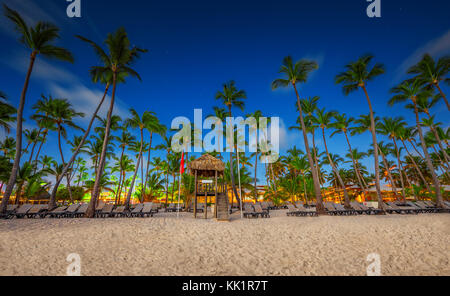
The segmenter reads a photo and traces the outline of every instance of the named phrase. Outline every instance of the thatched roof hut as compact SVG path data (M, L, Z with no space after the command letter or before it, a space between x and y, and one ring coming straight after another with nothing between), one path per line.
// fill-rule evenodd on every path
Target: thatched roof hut
M195 171L197 171L198 176L208 177L212 177L215 175L216 170L219 174L223 174L223 173L225 169L225 164L220 160L208 154L206 154L188 164L188 168L191 173L191 174L195 174Z

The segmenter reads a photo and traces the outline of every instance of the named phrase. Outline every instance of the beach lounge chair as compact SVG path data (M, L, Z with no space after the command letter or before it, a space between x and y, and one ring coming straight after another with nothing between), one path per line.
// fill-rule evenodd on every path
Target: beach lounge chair
M112 204L105 204L100 212L97 213L97 217L102 218L107 218L111 216L114 209L114 205Z
M137 204L135 208L131 211L129 216L131 217L135 217L139 216L142 211L143 207L144 209L144 204Z
M263 210L260 204L255 204L254 207L255 213L257 217L259 216L263 218L270 218L270 215L268 210L266 211Z
M287 204L288 208L287 216L298 216L302 214L298 209L291 204Z
M417 213L425 213L427 212L426 209L424 209L417 204L410 201L408 201L407 200L406 205L412 208Z
M254 218L256 215L255 211L252 205L248 203L244 203L244 210L243 214L244 218Z
M34 206L30 204L24 204L18 208L14 214L15 217L19 219L20 219L24 218L31 209Z
M352 209L347 209L341 204L334 204L335 209L337 210L339 215L355 215L358 213Z
M261 206L264 211L268 211L268 212L270 211L269 204L266 202L261 202Z
M145 203L143 206L143 208L139 214L137 215L140 217L153 217L153 212L154 214L153 207L153 203Z
M0 219L9 219L13 217L15 212L18 207L18 205L8 205L7 208L6 213L2 214L0 214Z
M112 211L110 216L113 217L117 217L115 218L122 217L126 217L128 214L128 212L124 210L127 208L124 206L120 206L118 207L117 207Z
M171 203L170 205L169 203L169 206L166 210L166 212L175 212L177 209L175 204Z
M334 215L343 214L338 212L340 211L337 211L333 204L329 202L325 202L324 205L325 209L329 215L336 216Z
M62 217L66 218L73 217L73 216L77 211L80 206L79 204L73 204L71 205L66 209L64 214L62 214Z
M318 213L317 213L316 209L310 208L305 208L303 203L299 203L297 206L297 209L306 216L317 217L318 217Z
M370 211L363 210L360 205L359 203L355 202L351 202L350 204L352 208L356 213L361 215L366 214L370 214Z
M87 204L81 204L78 209L73 213L68 215L71 217L74 218L81 218L85 216L89 205Z
M41 216L45 217L45 213L47 212L48 206L46 205L35 205L27 212L26 216L27 218L32 219L37 217L41 217Z
M366 211L367 214L370 215L374 214L375 215L383 213L383 210L379 209L371 208L370 206L370 208L365 205L362 203L358 203L358 204L362 210Z
M67 206L61 206L63 207L59 207L51 211L46 213L44 217L49 216L51 218L60 218L64 216L66 212Z

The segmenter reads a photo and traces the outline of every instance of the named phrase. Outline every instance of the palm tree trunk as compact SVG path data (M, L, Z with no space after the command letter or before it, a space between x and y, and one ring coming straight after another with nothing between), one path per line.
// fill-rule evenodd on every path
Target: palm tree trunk
M112 115L114 108L115 97L117 84L117 75L114 71L113 76L113 88L112 92L110 105L107 117L107 122L105 132L104 140L102 148L102 151L99 164L97 170L96 174L96 178L91 198L87 212L85 217L92 218L95 213L95 209L99 195L101 178L104 170L106 159L107 148L108 146L111 129L111 121Z
M301 174L303 181L304 189L304 193L305 205L308 205L308 198L306 184L306 179L304 174L302 170L301 172Z
M450 110L450 105L448 101L446 96L442 90L439 85L439 83L436 83L434 84L436 88L437 88L444 100L448 109L449 112Z
M144 185L144 188L148 187L147 186L149 174L150 161L151 157L152 143L153 136L153 132L150 132L150 137L149 148L147 162L146 173Z
M342 179L329 153L326 140L325 134L325 130L326 129L322 128L322 132L324 143L324 145L328 159L332 168L335 173L338 180L340 184L343 189L344 195L344 205L346 208L350 208L350 201L347 190L345 184Z
M40 155L41 150L47 138L48 134L48 130L44 131L44 136L40 144L35 158L35 162L37 162Z
M398 162L398 166L400 178L402 188L402 192L403 202L406 202L405 186L403 176L403 169L400 158L400 153L395 138L393 138L394 148L395 146L397 160Z
M129 190L128 191L127 198L125 204L126 210L129 210L132 193L136 179L139 169L142 156L143 144L143 131L141 128L140 132L141 136L140 149L138 158L135 169L134 173Z
M140 166L141 166L141 197L140 202L143 203L144 203L144 197L145 193L144 186L144 165L143 156L142 154Z
M424 184L428 192L432 193L431 189L428 184L424 176L418 166L413 157L410 153L404 141L405 140L401 140L404 147L415 168Z
M362 182L360 177L359 170L357 167L355 160L353 156L353 152L352 147L349 140L348 135L346 131L344 131L344 133L347 143L349 147L349 153L352 159L353 166L357 177L358 182L362 190L363 190L366 194L367 190Z
M302 106L301 105L300 98L295 82L293 85L297 98L297 103L299 110L303 136L304 139L305 149L307 153L308 160L310 165L314 184L314 188L317 206L317 212L320 214L326 214L325 209L323 203L320 186L318 173L315 166L311 153L307 136L306 127L304 122Z
M255 169L254 186L255 194L254 192L255 202L258 200L257 183L257 173L258 157L258 152L257 150L255 157Z
M414 106L415 113L416 117L416 124L417 126L420 139L422 148L425 156L426 162L432 176L433 181L435 188L436 200L437 206L443 208L444 206L442 196L440 188L441 188L439 180L437 176L429 154L426 146L425 141L421 127L418 109L415 99L412 99Z
M168 190L169 176L169 172L167 167L166 177L165 180L166 178L165 191L165 196L166 194L165 202L165 206L167 209L168 201Z
M4 194L2 200L0 207L0 213L6 213L8 203L15 184L16 183L17 173L19 169L21 157L22 141L22 132L23 114L25 103L26 95L31 75L36 58L38 52L32 52L28 69L20 100L19 107L17 111L17 116L16 120L17 124L16 133L16 152L13 166L11 172L9 180Z
M233 153L233 148L230 148L230 174L232 189L232 204L233 202L233 197L235 197L239 205L240 205L241 201L240 196L239 198L238 193L236 187L234 176L234 172ZM232 114L231 105L227 107L229 107L229 114L231 118L232 116ZM234 131L233 129L233 135L232 135L234 138Z
M108 83L105 88L104 94L95 111L91 118L90 122L81 141L78 146L75 150L71 158L67 164L65 166L63 170L62 175L63 176L67 173L71 165L75 160L80 152L86 141L86 140L90 133L90 131L99 111L104 102L109 89L110 84ZM56 198L57 190L61 181L62 181L62 178L56 180L55 187L53 188L49 203L49 208L53 208L56 207ZM70 188L69 191L70 193ZM70 195L71 197L71 192Z
M392 187L392 191L395 197L397 194L397 189L392 175L390 171L389 165L385 155L384 154L381 150L380 148L379 150L381 157L382 155L382 160L385 167L386 167L386 171L388 176L389 182L390 182Z
M59 125L58 130L58 143L59 151L60 153L63 166L66 166L62 150L61 143L61 128ZM62 177L66 176L67 186L68 191L70 199L71 204L73 204L73 199L71 191L70 182L69 176L68 176L67 172L61 174ZM58 185L57 187L55 183L55 186L53 190L55 192L55 196L58 189ZM49 210L50 208L50 203L49 205Z
M374 148L375 170L375 177L376 181L375 185L377 193L379 210L380 209L384 211L385 209L382 196L380 184L380 172L379 165L378 146L376 134L376 128L374 116L374 112L373 110L371 101L366 88L365 86L362 86L363 89L370 109L371 127L372 139Z
M118 185L117 192L115 196L115 203L114 203L117 207L118 203L118 198L120 194L121 189L122 177L122 170L120 170L119 175Z
M434 127L431 126L430 128L434 135L437 141L438 145L444 156L447 167L450 160L450 159L446 151L443 146L440 138L439 135Z

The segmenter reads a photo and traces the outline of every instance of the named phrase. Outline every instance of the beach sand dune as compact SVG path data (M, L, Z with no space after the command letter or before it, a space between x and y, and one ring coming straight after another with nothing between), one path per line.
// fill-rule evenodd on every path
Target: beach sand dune
M286 217L285 211L273 211L271 219L238 220L238 214L234 214L230 223L220 223L213 220L194 220L191 214L183 214L179 220L175 214L160 213L153 218L139 219L104 219L20 220L0 221L0 275L65 275L69 264L66 260L69 254L75 253L81 256L81 275L225 275L240 276L343 275L366 275L367 257L370 253L378 253L381 257L381 271L383 275L450 275L450 214L422 215L404 215L302 218Z

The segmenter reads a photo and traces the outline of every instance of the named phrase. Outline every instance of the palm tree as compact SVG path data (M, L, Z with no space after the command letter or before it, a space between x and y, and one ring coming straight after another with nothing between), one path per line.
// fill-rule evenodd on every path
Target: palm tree
M389 143L385 144L382 140L378 144L379 153L381 156L385 171L385 176L389 181L391 185L394 196L397 196L398 190L397 192L396 184L393 177L391 172L393 167L389 164L389 160L387 158L391 153L392 155L393 148L393 144ZM373 155L373 149L369 149L367 153L369 155Z
M58 146L63 166L66 166L66 164L62 148L61 137L67 140L67 133L66 126L70 127L74 129L84 131L84 130L73 122L74 119L78 117L84 117L84 113L76 112L72 107L72 106L67 99L53 99L51 103L51 108L48 119L57 127L58 139ZM54 187L55 194L53 198L50 198L49 204L49 208L52 209L56 207L56 202L55 198L58 187ZM66 177L68 189L70 200L73 204L73 201L70 186L70 179L68 174L64 174L61 176ZM58 183L58 178L56 186L60 181L61 182L61 178Z
M371 55L366 55L359 58L357 61L349 63L346 67L346 71L337 75L335 79L336 84L343 84L343 89L345 96L361 88L364 92L369 106L370 112L371 126L370 130L372 134L372 139L374 148L375 170L375 184L377 193L379 208L384 210L384 205L381 192L380 183L379 161L377 143L375 119L371 101L366 88L367 82L372 80L385 72L383 64L376 63L370 70L369 65L373 58Z
M349 119L345 114L334 114L336 115L334 117L335 121L331 126L336 130L329 136L332 137L337 134L342 133L343 133L346 139L349 149L349 154L352 160L353 168L354 168L358 183L361 189L365 192L367 192L367 188L364 185L361 177L355 160L351 151L353 151L348 135L349 130L350 128L350 124L354 122L354 118L350 117Z
M344 200L346 208L350 208L350 201L346 187L346 186L341 177L335 163L332 159L329 152L326 140L325 130L331 126L331 121L333 117L335 117L336 113L335 111L327 112L323 109L316 110L316 116L311 119L321 127L325 150L328 158L329 163L339 182L344 192Z
M290 161L290 165L297 171L298 171L301 176L303 183L304 195L305 203L308 204L307 184L307 180L306 175L310 168L307 160L304 156L302 157L295 155Z
M116 195L115 199L115 203L116 205L120 203L122 192L126 178L126 176L127 172L131 172L134 171L135 167L134 168L133 161L126 155L122 154L120 159L118 159L118 161L113 169L120 172L119 182L119 186Z
M2 127L6 133L10 133L10 129L11 129L10 123L16 121L16 117L13 115L17 114L17 110L12 106L1 100L7 101L7 97L6 94L0 91L0 102L0 127Z
M148 51L137 47L131 47L129 38L124 28L120 28L113 34L108 34L105 43L108 49L108 53L99 45L88 39L77 35L78 38L88 43L93 47L103 64L101 67L96 67L97 71L101 73L112 73L112 86L113 86L110 105L107 117L107 125L105 131L105 135L98 169L96 174L96 178L92 193L92 196L86 216L92 218L94 214L96 205L100 192L100 183L102 175L103 177L106 159L107 147L110 139L111 119L114 107L116 93L117 83L122 81L118 80L118 77L132 76L141 79L138 73L129 66L138 58L140 54Z
M421 61L416 65L410 68L408 72L410 74L417 74L414 80L418 79L422 83L426 84L437 89L443 98L446 104L448 110L450 111L450 105L444 93L440 87L440 82L444 81L448 84L450 80L449 78L445 78L449 72L450 68L450 56L445 56L441 58L436 62L433 59L429 54L425 54Z
M215 97L217 100L221 100L224 105L228 108L229 117L233 117L232 112L232 108L236 107L243 111L245 104L244 99L248 98L244 90L238 90L235 85L235 81L231 81L224 84L222 91L218 91ZM235 196L239 203L241 203L241 197L238 195L235 183L233 164L233 153L234 147L230 146L230 162L231 170L230 168L231 178L232 192L234 196ZM227 130L234 135L234 127L228 127L227 125ZM232 143L228 143L229 146Z
M395 155L397 159L397 162L400 178L402 189L402 193L403 201L406 202L405 183L403 177L403 170L401 161L400 152L397 144L397 140L401 131L406 125L406 123L402 117L390 118L392 117L384 117L382 121L378 124L377 129L378 133L388 136L392 141L394 145L395 151Z
M406 81L391 90L392 93L397 94L389 100L389 105L392 106L397 103L406 101L411 100L414 106L414 110L416 118L416 125L419 135L421 143L422 149L424 153L427 165L432 175L433 181L435 188L436 199L438 207L442 207L444 206L441 192L440 188L441 188L439 179L438 178L433 164L426 146L425 141L420 122L419 110L417 106L417 102L418 98L423 97L430 97L430 91L424 90L419 79L414 81Z
M5 12L5 16L14 23L16 30L21 33L20 42L26 46L31 52L29 65L20 99L19 107L17 111L16 144L16 153L13 166L8 183L2 201L0 208L0 213L6 213L7 205L15 184L21 158L22 140L22 128L23 114L26 96L31 75L35 61L38 55L63 61L74 62L72 54L67 50L63 48L54 46L52 43L59 38L59 29L54 25L44 22L38 22L34 27L30 27L18 13L7 6L3 5Z
M140 133L140 139L139 154L137 160L137 165L136 163L134 174L132 178L131 184L125 204L126 208L129 209L131 198L132 193L141 162L142 157L143 153L144 137L144 129L146 125L145 122L149 120L149 117L154 116L153 114L147 111L143 113L142 119L139 115L136 110L130 108L130 112L132 115L132 117L125 121L125 127L138 128ZM143 202L143 185L141 188L141 202Z
M258 145L256 145L255 150L256 148L256 152L254 154L255 159L254 170L254 186L255 190L254 191L254 197L256 202L258 198L257 181L257 176L258 162L259 152ZM256 122L257 122L257 126L259 126L260 118L263 117L262 112L259 110L258 110L253 113L248 115L247 114L247 118L251 117L255 118Z
M94 67L90 70L91 80L95 83L101 82L99 83L105 84L105 89L102 97L96 109L91 117L88 127L85 132L83 136L74 150L71 158L67 164L65 165L63 175L67 172L75 160L85 144L98 113L105 100L112 82L112 74L110 69L104 71L100 68ZM57 179L55 185L51 194L50 201L55 201L58 187L62 179ZM123 83L125 74L122 73L116 78ZM53 207L56 205L51 203L49 204ZM69 189L69 195L70 193L70 187Z
M432 192L426 179L425 179L424 175L422 171L419 167L415 159L411 153L410 153L406 144L405 141L410 141L412 137L412 128L408 128L404 127L399 132L398 137L400 140L409 157L409 158L417 172L421 180L425 186L428 192Z
M145 127L145 129L149 132L150 136L148 151L146 170L145 178L144 177L142 178L146 180L143 186L143 190L144 194L146 192L147 182L149 179L149 173L150 167L151 155L153 140L153 136L154 134L163 135L166 133L166 127L160 123L159 119L151 112L146 112L143 116L143 120Z
M276 79L272 84L272 89L274 90L280 87L289 87L291 84L295 91L297 99L297 104L300 116L300 121L304 140L305 148L311 169L313 179L318 212L322 214L325 213L322 200L321 191L318 172L315 166L312 156L308 140L306 127L303 115L303 111L300 100L300 96L297 88L297 84L302 83L306 83L310 72L319 68L316 62L307 60L300 60L294 64L292 57L288 56L283 60L283 64L280 69L279 73L284 75L284 78Z

